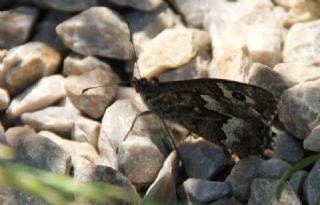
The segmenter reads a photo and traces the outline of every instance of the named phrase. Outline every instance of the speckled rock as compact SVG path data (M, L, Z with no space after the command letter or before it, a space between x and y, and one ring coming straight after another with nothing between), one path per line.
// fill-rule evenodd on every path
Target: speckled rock
M308 174L308 172L304 170L300 170L296 172L295 172L290 178L289 182L292 188L295 192L298 195L296 196L301 196L302 191L304 182Z
M123 172L137 188L146 186L148 184L152 183L156 178L163 164L165 159L163 155L157 147L153 143L149 138L136 136L132 136L120 144L118 150L118 157L120 168Z
M303 142L303 146L305 149L317 152L320 152L320 134L319 136L320 129L320 125L319 125L312 130L312 131L306 138Z
M98 1L94 0L74 0L70 1L50 0L42 1L44 0L25 0L26 2L30 2L39 6L46 8L63 11L70 12L74 12L81 11L96 5Z
M281 97L279 103L279 118L285 127L288 132L289 132L299 139L305 139L311 132L316 126L320 124L320 119L319 115L320 109L317 102L319 102L320 98L320 79L315 81L310 81L299 84L286 90Z
M6 111L6 113L9 117L13 118L17 117L26 112L31 112L42 109L46 107L55 103L64 97L66 93L64 87L64 80L63 76L59 75L53 75L46 77L42 78L38 83L26 90L22 93L14 98Z
M181 155L183 164L184 164L185 170L188 176L191 177L203 179L212 179L220 173L230 161L224 152L222 148L218 146L203 139L199 139L192 141L186 141L181 144L178 149Z
M151 11L159 7L163 2L163 0L106 0L108 1L121 6L128 6L137 9L145 11Z
M98 138L101 125L99 122L83 117L79 116L75 117L74 125L71 134L71 139L72 139L79 142L86 142L90 144L95 147L97 147Z
M289 184L286 185L282 194L280 201L277 201L275 197L275 191L278 184L278 181L273 179L255 179L252 183L251 188L251 192L252 190L248 203L248 205L267 205L271 204L278 205L300 205L302 204L300 200L295 193L292 188Z
M225 198L219 199L218 200L212 203L209 204L211 205L241 205L243 204L236 199L237 198L232 197L228 198L229 197Z
M180 196L184 195L188 200L189 201L193 201L202 203L206 202L210 202L226 196L230 193L231 189L230 185L224 182L213 181L209 181L201 179L194 178L190 178L183 182L183 183L179 189L180 189Z
M318 160L313 166L311 170L305 180L303 188L304 197L305 197L308 204L309 205L318 205L320 202L320 184L318 183L320 179L320 160Z
M63 41L65 45L77 53L85 55L95 55L120 59L130 59L133 53L132 46L130 42L129 30L126 23L124 22L116 12L111 10L106 7L93 7L65 21L57 26L56 30L58 34Z
M137 64L138 62L141 77L151 78L167 70L173 69L187 63L196 56L198 52L209 47L210 45L210 39L209 34L203 31L195 29L178 28L174 29L167 29L163 31L153 39L149 43L145 45L138 59ZM175 52L179 49L179 53Z
M55 72L58 68L60 61L60 54L46 44L39 42L30 42L20 46L12 48L6 52L5 56L2 60L2 64L0 64L1 73L0 74L0 84L10 92L8 93L16 93L19 91L42 77L49 75Z
M2 110L6 109L9 105L10 101L10 97L8 93L5 89L0 88L0 110Z
M32 7L17 7L17 8L10 10L0 12L0 28L1 26L0 35L0 48L11 48L15 46L19 45L25 42L29 36L38 15L37 9Z
M118 76L110 70L100 69L98 68L96 69L81 75L74 75L66 77L65 87L67 95L74 105L83 113L95 119L100 118L103 114L107 106L112 103L116 95L116 90L117 84L119 80ZM88 90L83 93L83 90L89 87L96 86L100 85L104 85L104 87L93 89Z

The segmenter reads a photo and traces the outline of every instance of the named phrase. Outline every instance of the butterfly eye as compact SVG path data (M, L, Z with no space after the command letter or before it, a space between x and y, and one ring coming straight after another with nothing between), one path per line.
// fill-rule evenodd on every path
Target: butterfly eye
M245 95L242 94L238 92L232 92L232 96L236 99L241 101L245 101L246 99Z

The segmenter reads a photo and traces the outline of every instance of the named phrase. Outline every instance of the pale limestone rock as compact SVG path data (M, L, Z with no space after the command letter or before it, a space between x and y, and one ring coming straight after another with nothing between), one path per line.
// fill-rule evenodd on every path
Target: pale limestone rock
M61 138L61 137L49 131L42 131L38 133L38 134L51 140L60 146L63 150L71 155L72 161L76 160L78 157L82 157L97 165L100 165L109 166L115 169L118 169L117 158L115 151L113 149L113 155L107 156L101 156L93 146L85 142L77 142Z
M96 119L102 116L107 106L111 104L116 96L116 90L117 84L119 80L118 76L110 70L106 70L98 68L96 69L81 75L71 75L66 78L65 87L68 97L76 108L77 108L83 113L91 117L92 118ZM103 87L96 88L88 90L83 93L84 89L95 86L100 86L103 85Z
M39 131L44 130L48 130L62 135L69 136L74 125L74 117L72 113L67 109L63 107L47 107L45 109L33 112L27 112L22 114L21 116L21 120L26 124Z
M63 76L59 75L53 75L46 77L42 78L39 82L22 93L14 98L8 108L6 113L9 117L13 118L17 117L26 112L31 112L42 109L46 107L55 103L66 95L64 87L64 80Z
M49 75L53 73L57 70L60 63L60 54L50 47L43 43L39 42L30 42L11 49L7 52L0 65L1 70L0 75L0 84L5 88L7 88L10 93L15 93L19 91L40 78Z
M137 9L145 11L151 11L157 9L163 2L163 0L106 0L108 1L121 6L128 6Z
M315 80L317 81L312 81L301 83L284 91L279 101L279 118L285 127L288 132L289 132L299 139L305 139L311 132L314 128L320 124L320 106L318 102L320 101L320 80Z
M320 60L320 53L318 51L320 44L320 20L315 20L305 23L299 23L292 26L289 30L285 41L283 53L283 61L286 63L299 63L310 64L316 62L317 64Z
M56 30L58 34L63 41L65 45L77 53L85 55L95 55L120 59L130 59L133 53L132 46L130 42L129 30L127 25L116 12L111 10L106 7L91 7L91 8L65 21L57 26Z
M139 66L140 72L141 77L151 78L167 70L174 69L187 63L198 54L198 52L207 48L210 46L210 39L209 34L203 31L195 29L178 28L174 29L167 29L163 31L148 43L143 49L139 57L137 62Z
M93 56L89 56L81 57L83 56L73 54L66 57L64 61L63 67L63 71L64 75L79 75L93 70L99 68L99 69L111 71L112 70L110 66L106 63Z
M19 45L25 42L29 36L34 24L37 17L38 13L37 9L30 7L17 7L17 8L10 10L0 12L0 48L11 48L15 46Z
M71 137L74 140L80 142L86 142L90 144L95 147L97 147L98 138L101 125L99 122L83 117L79 116L77 116L76 118L75 116L74 126L72 130Z
M165 158L158 148L153 143L149 138L136 136L132 136L127 140L122 142L118 149L118 155L119 165L124 174L130 179L130 181L138 187L143 187L148 184L154 181L158 174L163 164Z
M65 107L66 108L72 113L76 116L78 115L82 115L81 114L80 110L76 108L68 97L67 96L63 98L58 105L59 106Z
M58 10L68 12L76 12L84 10L93 6L96 6L97 4L97 0L73 0L63 1L57 0L59 1L53 0L25 0L26 2L30 2L37 5L41 7L48 8L54 10Z
M177 199L176 190L177 179L178 171L178 160L179 160L175 151L173 151L166 159L160 171L159 172L157 177L152 184L151 184L146 193L143 200L156 199L162 200L162 202L168 204L175 203Z
M8 128L5 133L6 140L5 140L8 145L12 146L16 146L22 138L26 137L30 135L34 135L36 134L35 130L31 128L28 126L17 126L13 127Z
M9 105L10 101L10 97L8 93L5 89L1 88L0 89L0 110L2 110L6 109Z
M308 150L310 150L316 152L320 152L320 125L318 125L318 126L314 128L310 134L306 137L303 143L304 148Z

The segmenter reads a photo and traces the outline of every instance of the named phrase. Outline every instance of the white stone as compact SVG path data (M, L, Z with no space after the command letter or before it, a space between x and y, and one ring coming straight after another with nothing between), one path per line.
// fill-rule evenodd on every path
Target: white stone
M101 125L99 122L83 117L79 116L75 118L74 126L72 130L71 137L74 140L80 142L86 142L90 144L95 147L97 147L98 138Z
M1 88L0 89L0 110L2 110L6 109L9 105L10 101L10 97L8 93L5 89Z

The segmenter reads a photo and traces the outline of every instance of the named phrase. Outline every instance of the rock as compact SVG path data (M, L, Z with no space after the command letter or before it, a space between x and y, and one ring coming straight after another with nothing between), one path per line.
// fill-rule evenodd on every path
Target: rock
M154 181L150 186L147 191L142 202L144 204L148 204L148 200L161 200L162 203L171 204L176 202L177 200L176 189L178 173L178 160L176 152L174 151L167 157L161 169L158 174L157 178Z
M275 140L275 147L274 149L276 158L279 158L293 164L296 163L301 160L304 156L304 152L301 141L299 141L293 136L286 132L282 131L276 133L277 135L276 139Z
M102 120L101 126L98 143L98 149L101 154L105 153L104 152L104 145L106 142L110 142L113 148L116 149L118 148L120 143L122 142L129 131L134 119L139 112L138 108L129 100L118 100L106 109L105 113Z
M7 90L0 88L0 110L2 110L6 109L9 105L10 101L10 97L7 91Z
M320 66L316 63L309 64L301 63L293 63L290 62L286 63L282 63L278 64L274 67L274 71L278 73L282 78L285 83L286 83L288 87L292 87L300 83L316 80L316 79L320 78Z
M320 30L320 20L316 20L308 22L296 24L291 27L288 32L287 36L285 40L283 54L283 60L284 62L309 64L318 61L320 53L316 52L317 46L318 45L313 42L317 42ZM309 38L305 38L306 35Z
M114 150L111 151L113 151L113 155L106 156L102 156L98 154L97 150L91 145L87 143L83 142L83 143L69 140L61 138L61 137L51 132L47 131L42 131L37 134L42 136L51 140L60 146L65 152L69 153L72 159L72 163L80 157L82 157L97 165L103 165L111 167L115 169L119 169L118 168L117 158Z
M96 6L97 2L96 0L81 0L63 1L49 0L45 1L41 0L25 0L25 2L29 2L37 5L41 7L51 9L63 11L68 12L76 12L84 10L93 6Z
M223 198L216 201L212 203L209 204L211 205L242 205L242 203L238 201L238 200L233 197L229 198Z
M308 174L308 172L304 170L300 170L296 172L295 172L290 178L289 182L292 188L295 192L297 196L303 196L301 195L302 191L304 182Z
M5 11L0 11L0 28L1 26L0 35L0 48L11 48L21 44L25 42L29 36L32 29L37 18L38 14L37 8L29 7L17 7L17 8Z
M313 166L311 170L306 178L304 182L303 188L304 198L305 198L308 205L318 205L320 202L320 184L318 183L320 179L320 160L318 160Z
M107 106L112 103L116 95L116 90L117 84L119 80L118 76L110 70L103 70L98 68L96 69L81 75L74 75L66 77L65 87L67 95L74 105L83 113L95 119L100 118L103 114ZM98 86L103 84L103 87L88 90L83 93L84 89L94 86Z
M61 148L61 147L51 140L41 136L42 135L33 134L35 135L21 135L17 136L17 140L13 146L15 153L15 162L21 164L44 170L53 172L59 174L68 174L70 170L71 166L71 160L70 155Z
M34 35L33 35L31 40L34 41L43 42L50 46L56 50L62 55L65 56L69 51L69 49L64 45L62 41L59 37L56 32L56 26L59 24L72 16L72 14L57 11L53 10L48 10L43 18L41 18L40 22L38 22L35 28Z
M111 10L106 7L93 7L63 22L56 27L56 31L66 46L73 50L74 52L85 55L95 55L127 60L131 58L133 53L132 46L130 42L129 30L126 23L124 22L116 12Z
M70 99L67 96L63 98L58 105L59 106L64 107L69 110L69 112L73 113L76 116L81 115L81 114L80 110L75 107L72 103Z
M120 144L118 150L118 157L120 168L124 174L128 177L131 182L137 186L137 188L146 186L154 181L158 174L163 164L165 158L158 148L155 146L149 138L136 136L132 136L125 141Z
M303 146L305 149L317 152L320 152L320 134L319 136L320 129L320 125L316 126L306 138L303 142Z
M21 115L21 120L26 124L39 131L43 130L47 130L66 136L70 135L72 129L74 125L74 116L66 108L62 107L47 107L45 109L33 112L28 112Z
M30 194L26 194L26 193L10 187L8 186L4 189L6 190L2 190L1 193L0 204L13 205L19 202L23 203L25 205L51 205L46 202L47 201L42 200L35 196Z
M202 50L204 50L210 46L210 37L206 32L195 29L177 28L175 29L167 29L163 31L148 43L143 49L139 57L137 62L139 66L140 72L141 77L151 78L167 70L174 69L187 63L193 58ZM175 52L179 49L179 53Z
M256 176L260 178L280 178L284 172L291 168L291 165L288 163L279 159L268 159L270 160L263 161L260 165L258 169L257 168Z
M49 75L53 73L57 70L60 63L60 54L50 47L43 43L39 42L31 42L15 47L11 49L7 52L0 65L1 72L0 75L0 81L1 85L8 90L10 94L14 94L23 89L27 86L34 82L42 77Z
M248 197L249 199L250 186L252 182L257 176L257 172L261 165L263 161L262 159L255 156L250 156L250 157L242 159L232 168L231 172L224 182L226 182L230 184L232 188L232 196L236 197L242 201L247 201Z
M64 61L63 70L64 75L80 75L98 68L103 70L112 71L111 67L107 64L108 63L103 62L97 58L92 56L86 56L84 57L74 54L66 57Z
M199 139L192 141L186 141L181 144L178 148L181 155L183 165L188 176L190 177L204 179L214 179L226 166L226 165L230 163L230 159L226 156L222 148L218 146L203 139Z
M101 125L99 122L83 117L79 116L80 117L76 117L74 122L74 126L71 133L71 138L76 141L81 142L86 142L90 144L95 147L97 147L98 138Z
M212 181L203 180L203 179L190 178L183 182L183 183L179 189L181 190L186 197L192 201L194 200L201 203L213 201L224 197L230 193L231 189L230 185L224 182Z
M302 204L300 200L295 193L289 184L286 185L279 201L276 200L275 195L275 191L278 184L278 181L273 179L256 179L252 182L251 189L251 194L248 203L248 205L267 205L271 204L280 205L300 205Z
M14 127L10 127L10 128L6 130L5 135L5 141L8 145L12 146L16 146L20 141L21 139L30 135L36 135L36 134L35 130L27 126L18 126Z
M282 95L279 101L278 107L279 113L279 118L288 132L289 132L299 139L305 139L318 124L319 126L320 122L319 116L320 108L317 102L320 102L320 88L319 90L320 83L320 79L315 81L310 81L299 84L286 90Z
M151 11L157 9L163 2L163 0L141 0L137 1L125 0L106 0L113 3L117 5L124 6L128 6L137 9L145 11Z
M22 114L26 112L31 112L42 109L57 102L59 100L63 98L66 94L64 87L64 80L63 76L59 75L52 75L47 77L42 78L38 83L29 88L19 95L14 98L10 104L6 112L7 115L12 118L18 117Z

